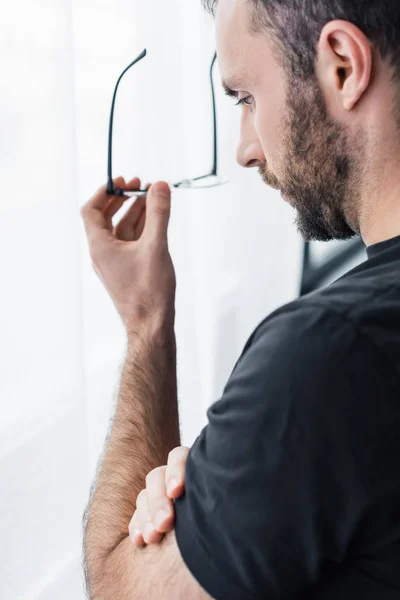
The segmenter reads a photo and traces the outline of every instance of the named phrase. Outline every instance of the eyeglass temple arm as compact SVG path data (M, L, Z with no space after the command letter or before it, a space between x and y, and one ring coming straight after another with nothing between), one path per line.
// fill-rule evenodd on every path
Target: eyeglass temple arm
M107 194L113 194L114 190L112 175L112 142L114 111L116 96L119 84L123 76L132 66L145 57L148 52L145 48L140 55L123 71L118 80L115 87L110 115L109 130L108 155L108 173Z
M217 53L216 51L211 62L210 71L210 77L212 100L213 124L213 165L211 173L197 177L192 178L193 181L196 181L207 178L211 176L216 176L218 167L218 151L217 128L217 121L216 106L215 89L213 77L213 72L217 57ZM175 187L179 187L183 182L179 182Z
M218 161L217 134L217 123L216 108L215 89L214 85L213 76L214 67L217 57L217 53L215 52L211 65L210 70L211 91L212 95L213 117L213 166L211 175L217 175Z

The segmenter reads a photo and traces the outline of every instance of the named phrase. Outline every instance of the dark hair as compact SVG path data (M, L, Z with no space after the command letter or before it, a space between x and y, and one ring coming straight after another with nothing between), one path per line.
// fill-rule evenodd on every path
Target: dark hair
M315 64L317 44L322 30L326 23L338 19L349 21L358 27L378 49L382 58L388 60L390 66L394 69L393 76L400 84L400 0L247 0L249 5L253 5L250 21L250 32L257 35L264 29L269 30L276 45L280 51L278 56L283 60L283 64L290 69L292 75L307 79L315 76ZM205 9L214 16L218 0L201 0Z

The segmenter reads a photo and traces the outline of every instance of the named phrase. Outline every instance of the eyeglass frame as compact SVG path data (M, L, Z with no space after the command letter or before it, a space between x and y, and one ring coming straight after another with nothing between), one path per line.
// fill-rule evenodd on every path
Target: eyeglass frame
M147 49L144 49L136 58L133 62L128 65L118 78L114 91L110 114L108 140L108 159L107 163L108 167L107 188L106 190L107 194L115 196L134 196L139 197L148 195L148 189L144 190L132 190L115 188L112 176L112 151L113 133L114 111L117 91L121 80L123 76L131 67L144 58L147 54ZM192 189L190 183L210 177L218 177L218 150L217 127L216 102L215 91L213 76L214 67L217 58L217 54L215 51L210 68L210 81L212 100L213 128L213 165L210 173L189 180L187 179L171 185L176 188L184 187L188 189ZM215 187L221 183L226 183L228 180L224 180L219 183L212 185L203 187Z

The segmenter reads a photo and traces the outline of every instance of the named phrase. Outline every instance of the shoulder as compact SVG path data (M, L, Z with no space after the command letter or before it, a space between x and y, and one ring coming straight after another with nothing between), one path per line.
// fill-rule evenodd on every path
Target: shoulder
M357 277L344 277L329 286L302 297L281 307L262 321L252 335L245 350L249 350L254 345L253 354L258 351L259 357L273 345L282 361L301 350L301 357L332 368L332 359L345 359L347 367L354 370L365 360L384 372L388 371L390 379L395 378L400 387L399 350L400 326L400 287L387 284L381 279L361 277L362 273Z
M288 361L292 355L298 360L303 361L312 356L320 361L326 361L332 354L343 353L347 344L351 343L358 334L354 323L340 313L333 310L329 304L320 297L312 298L301 298L285 305L275 311L263 320L257 327L250 338L242 358L244 358L249 351L253 356L258 355L260 360L277 361L281 360ZM269 352L273 350L273 355Z
M348 402L361 405L366 397L379 397L385 394L398 393L398 383L396 371L383 353L346 315L332 309L328 303L322 301L320 296L297 300L282 307L263 320L254 331L225 388L223 396L209 411L210 422L216 414L235 414L242 420L251 402L253 419L256 412L261 418L274 412L281 415L287 410L299 412L306 416L312 415L322 417L331 410L346 413ZM378 371L381 377L375 377ZM245 420L251 419L249 414Z
M329 381L338 377L338 366L346 349L344 345L344 337L354 335L348 332L347 327L324 307L297 300L278 309L259 324L250 338L225 387L221 398L211 406L208 412L210 431L218 430L220 435L221 427L228 432L235 425L241 429L246 424L246 430L251 435L262 435L265 429L264 418L268 417L270 426L276 420L280 421L287 410L291 411L297 406L304 406L304 402L319 397ZM349 338L348 345L352 343Z

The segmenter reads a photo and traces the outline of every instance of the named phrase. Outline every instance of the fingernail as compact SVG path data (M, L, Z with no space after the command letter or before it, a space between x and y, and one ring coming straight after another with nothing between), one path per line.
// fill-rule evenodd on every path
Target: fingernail
M164 183L158 183L154 185L153 190L155 193L164 196L168 197L170 192L168 184Z
M178 482L176 478L174 477L173 477L169 480L167 488L169 494L172 494L178 486Z
M156 518L156 526L159 527L170 517L170 512L165 509L162 509L157 513Z

